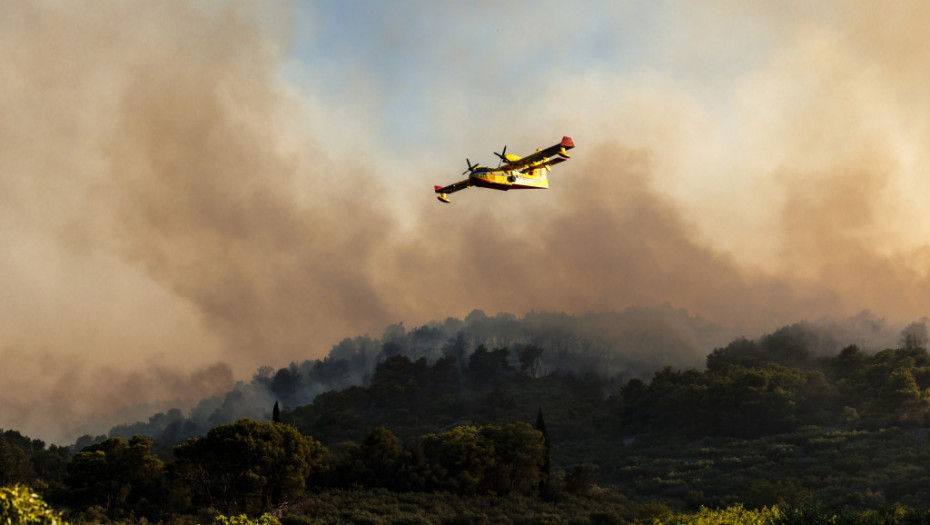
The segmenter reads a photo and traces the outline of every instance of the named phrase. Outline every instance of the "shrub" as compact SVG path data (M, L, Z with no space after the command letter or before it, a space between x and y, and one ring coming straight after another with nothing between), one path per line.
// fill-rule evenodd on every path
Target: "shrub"
M40 496L32 492L29 488L19 485L0 488L0 523L6 524L29 525L68 525L65 521L44 502Z
M213 525L280 525L280 521L272 515L266 513L259 517L254 519L250 519L246 515L230 516L219 515L214 518Z

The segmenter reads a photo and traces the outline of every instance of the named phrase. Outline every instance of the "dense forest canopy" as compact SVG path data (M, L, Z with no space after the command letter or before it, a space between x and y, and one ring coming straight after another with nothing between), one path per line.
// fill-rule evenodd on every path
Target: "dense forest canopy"
M190 411L175 409L155 414L146 421L113 427L105 436L119 436L130 440L134 435L163 436L167 442L178 443L187 438L202 435L218 424L233 422L242 417L267 419L276 400L286 409L310 404L321 393L371 385L377 365L392 355L403 355L414 361L424 357L429 364L452 355L462 367L476 348L509 349L511 365L536 378L554 374L582 377L592 373L604 379L623 380L635 377L646 379L664 367L703 369L707 353L734 341L740 333L667 305L632 308L619 312L591 313L579 316L549 312L531 312L521 318L505 313L489 316L477 309L461 320L452 318L407 330L401 323L387 327L381 337L359 336L345 339L333 347L326 358L294 362L283 368L262 367L248 382L241 382L227 395L202 400ZM830 355L850 344L856 344L865 352L874 352L898 344L902 330L865 311L859 315L843 320L798 323L758 340L766 349L781 344L773 338L793 337L789 344L802 345L811 355ZM87 445L96 438L85 435L78 442ZM521 353L528 348L537 354Z
M489 318L477 312L464 322L454 320L409 331L394 326L381 342L366 338L344 341L324 360L263 372L225 398L229 418L249 389L263 388L269 397L259 416L212 424L176 413L155 415L148 423L115 428L111 436L87 437L70 448L46 444L11 430L0 433L0 484L36 486L53 504L65 507L78 519L157 520L194 515L201 509L258 515L324 492L337 499L343 490L443 493L459 498L514 497L571 505L608 505L618 520L668 508L745 505L752 509L810 499L838 509L878 509L893 503L919 507L930 497L930 356L925 322L915 322L898 333L896 346L869 352L854 344L840 345L839 331L808 323L790 325L756 339L736 338L706 354L704 367L662 367L645 376L612 372L622 359L609 351L609 342L574 339L555 329L545 339L526 327L549 314ZM323 377L347 382L300 404L306 386ZM706 325L684 315L693 330ZM594 317L571 321L581 324L602 322ZM292 512L324 512L298 506Z

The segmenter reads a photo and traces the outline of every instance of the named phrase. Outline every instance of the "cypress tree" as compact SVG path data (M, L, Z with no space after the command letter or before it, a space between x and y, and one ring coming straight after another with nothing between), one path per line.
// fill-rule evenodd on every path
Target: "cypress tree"
M281 418L279 405L278 401L276 401L273 408L272 417L273 422L277 423L281 423Z
M545 424L541 407L539 407L536 425L536 429L542 433L544 439L545 455L544 462L542 468L542 479L540 485L540 493L544 496L549 492L549 485L551 465L550 450L551 449L549 436Z

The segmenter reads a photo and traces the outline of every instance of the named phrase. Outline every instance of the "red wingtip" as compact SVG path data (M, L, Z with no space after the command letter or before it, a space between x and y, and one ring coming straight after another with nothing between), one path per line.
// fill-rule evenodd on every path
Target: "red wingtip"
M570 149L574 147L574 146L573 142L571 138L567 136L563 136L563 138L560 146L566 149Z
M435 187L434 185L434 191L438 193L439 193L442 188L442 186L440 186L436 185Z

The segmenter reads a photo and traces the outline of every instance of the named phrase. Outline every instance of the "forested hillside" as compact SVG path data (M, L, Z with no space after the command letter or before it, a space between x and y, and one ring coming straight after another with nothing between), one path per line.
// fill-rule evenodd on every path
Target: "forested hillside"
M277 400L285 409L309 404L321 393L371 384L377 364L394 355L403 355L414 361L424 357L430 365L445 356L454 356L463 367L472 351L482 345L489 349L505 348L518 353L525 345L542 349L528 372L536 378L555 373L582 376L589 373L611 378L647 377L664 367L702 367L707 352L730 341L735 335L731 330L690 315L685 311L664 305L652 308L630 308L622 312L593 313L577 316L560 313L531 312L521 318L508 314L486 315L477 309L461 320L452 318L407 330L401 323L387 327L380 338L361 336L345 339L333 347L325 358L294 362L280 369L265 367L257 371L249 382L241 382L226 396L201 400L189 413L176 409L154 415L146 421L114 427L105 435L82 437L79 442L85 445L104 438L118 436L128 439L137 434L151 436L172 444L203 434L218 424L231 423L242 417L258 419L270 417L270 408ZM858 333L867 333L869 338L887 338L883 326L872 326L864 332L856 326L862 322L854 319L844 324ZM830 326L824 333L837 331Z
M270 417L270 408L276 401L287 410L309 404L321 393L342 390L352 386L369 387L379 363L394 355L404 355L414 362L424 357L430 365L447 356L455 357L460 368L466 367L470 354L481 345L490 350L505 348L510 352L510 365L520 368L519 353L528 345L540 351L523 375L539 378L549 375L580 377L591 374L615 382L637 377L645 380L666 367L677 369L704 369L707 353L731 342L740 334L667 305L649 308L630 308L622 312L593 313L577 316L562 313L530 312L522 318L502 313L491 317L476 309L462 320L452 318L407 330L402 324L389 326L379 338L360 336L346 339L334 346L325 358L292 363L280 369L266 367L259 370L249 382L241 382L225 396L201 400L191 411L173 410L156 414L145 421L114 427L105 435L82 437L78 443L85 445L104 438L118 436L128 439L137 434L147 435L172 445L203 434L218 424L231 423L242 417L261 419ZM874 352L897 344L901 332L866 311L857 316L843 320L797 324L793 331L804 331L800 343L811 356L833 355L849 344L859 344L863 351Z
M896 347L868 353L854 344L835 349L837 339L820 327L801 322L754 340L739 338L712 350L702 368L662 368L643 378L585 367L559 369L550 364L560 356L543 346L547 342L500 338L501 346L476 345L454 330L437 354L412 351L416 331L382 344L368 377L360 384L323 392L306 404L267 403L263 417L216 425L178 444L176 434L162 429L154 435L100 438L68 448L45 445L11 430L0 434L0 473L3 485L24 484L34 487L77 523L105 520L194 523L216 514L277 512L289 523L396 522L388 516L415 522L543 522L620 523L644 519L674 510L692 512L702 507L790 508L801 503L850 515L900 504L917 513L930 499L930 361L925 324L915 323L899 335ZM306 379L297 365L255 378L255 385L269 379L269 390L292 403ZM337 354L322 362L322 369L353 356L369 358L370 353ZM581 344L580 356L597 354ZM566 364L573 352L562 351Z

